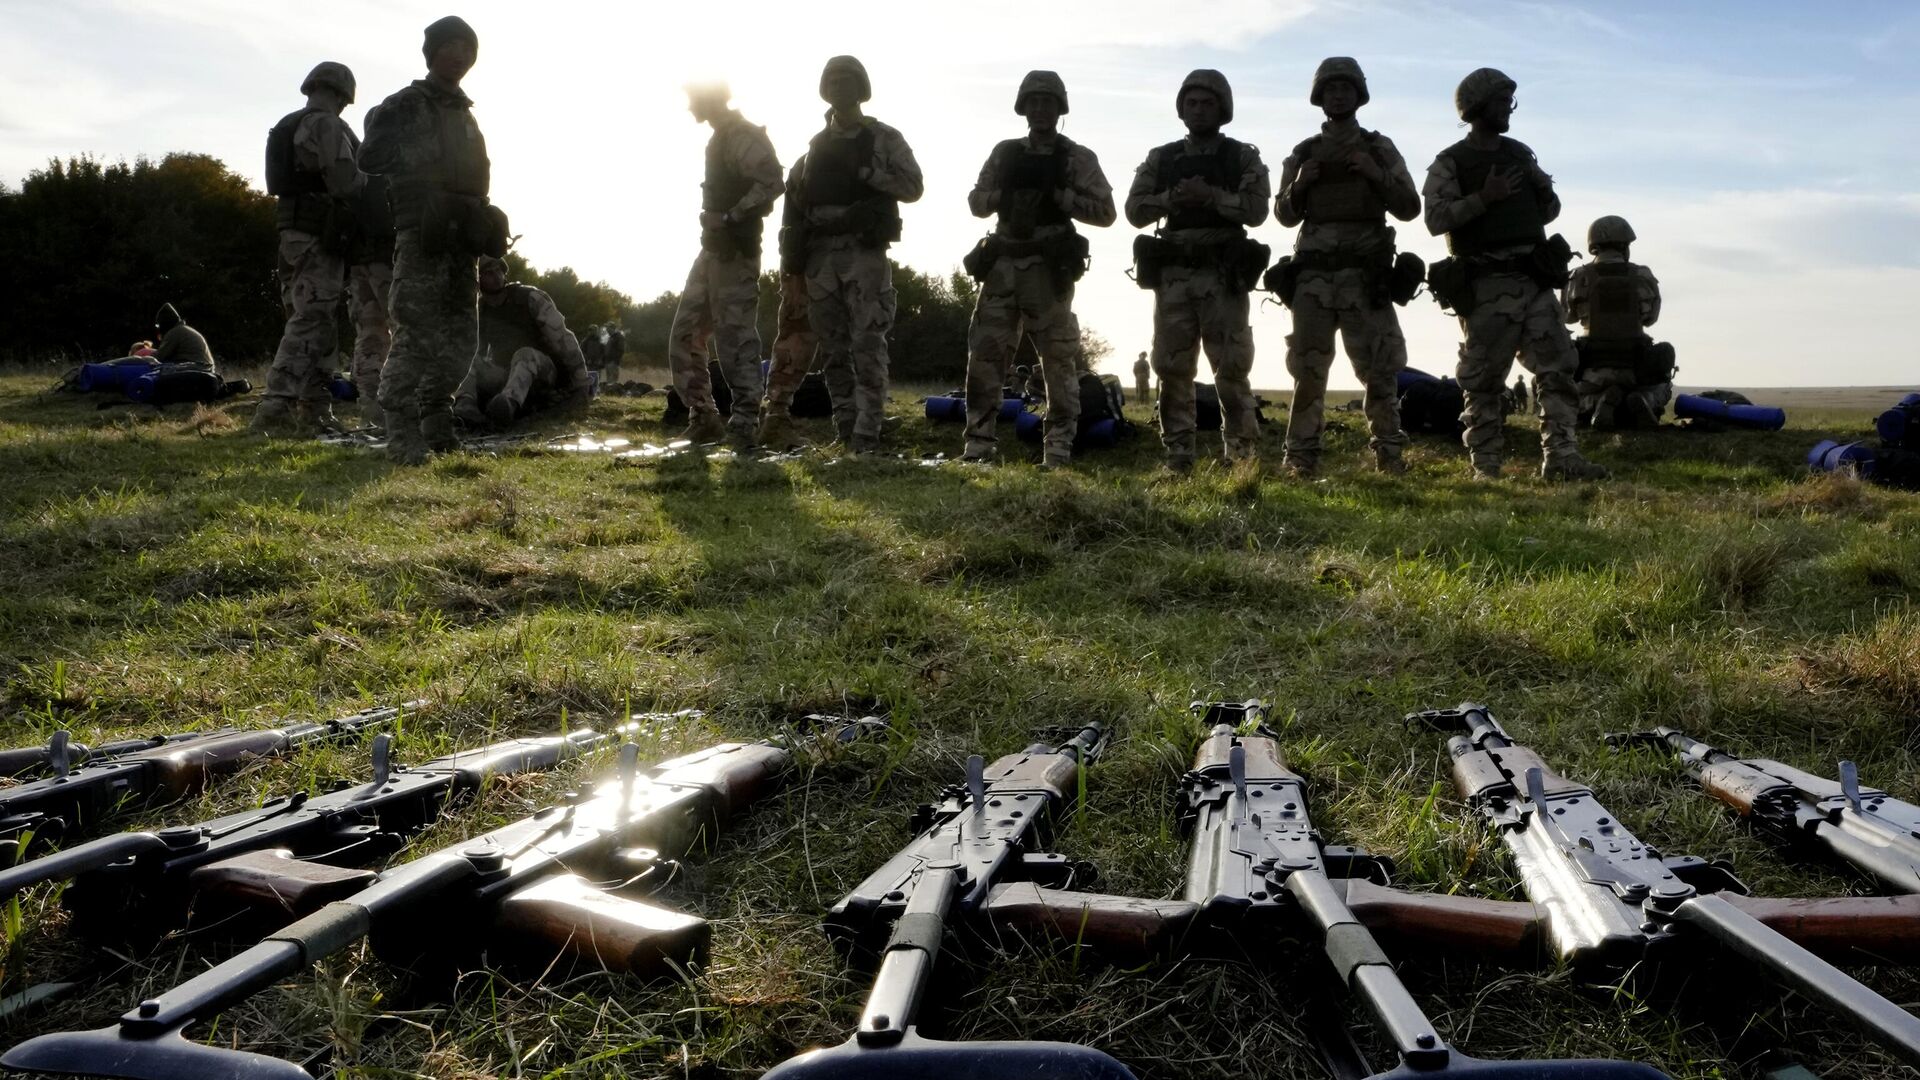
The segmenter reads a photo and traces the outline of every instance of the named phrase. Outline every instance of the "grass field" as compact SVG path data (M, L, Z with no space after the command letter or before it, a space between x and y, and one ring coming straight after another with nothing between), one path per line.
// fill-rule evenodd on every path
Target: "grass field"
M1101 869L1101 889L1158 897L1178 894L1185 853L1171 816L1179 778L1201 733L1185 711L1191 699L1265 697L1327 839L1392 855L1405 888L1511 898L1517 884L1498 847L1452 792L1442 738L1401 726L1404 712L1477 699L1667 853L1727 857L1758 894L1829 895L1871 891L1853 876L1783 858L1651 755L1610 755L1601 732L1662 724L1827 775L1850 756L1868 781L1911 799L1920 793L1920 502L1807 471L1802 457L1816 437L1859 436L1872 412L1835 406L1795 409L1787 432L1592 437L1585 448L1616 475L1603 485L1474 484L1459 447L1421 439L1403 479L1370 473L1358 416L1336 413L1324 479L1307 485L1220 464L1179 479L1159 475L1152 433L1058 475L1023 461L987 470L807 454L773 462L680 458L635 465L587 455L458 453L406 471L369 452L253 439L240 431L252 404L157 414L39 396L46 375L0 378L0 516L10 580L0 599L0 745L23 745L65 726L81 737L328 716L417 696L432 702L399 733L408 760L501 736L613 722L630 710L702 709L706 719L663 730L649 754L773 732L798 713L888 711L894 738L837 752L735 827L659 897L714 921L711 963L684 978L647 986L603 975L533 981L480 970L449 1000L417 1001L379 960L359 951L229 1012L203 1036L300 1060L325 1050L354 1077L750 1077L801 1048L844 1039L866 989L817 932L822 911L903 842L909 810L959 778L967 754L1013 751L1051 724L1105 718L1118 740L1088 776L1087 805L1054 846ZM977 950L946 963L926 1029L949 1037L1067 1039L1107 1049L1145 1077L1319 1077L1301 1028L1314 968L1277 944L1272 954L1124 970L1055 949ZM1586 986L1566 972L1524 973L1440 953L1395 957L1445 1036L1474 1056L1621 1056L1685 1077L1755 1077L1762 1054L1782 1048L1825 1078L1914 1075L1840 1022L1726 965L1689 963L1655 985ZM103 977L61 1001L0 1021L0 1043L50 1029L94 1027L237 947L206 933L107 959ZM4 913L0 996L98 964L101 953L68 935L55 897L41 890ZM140 822L184 823L323 778L365 773L356 747L267 764ZM421 840L434 847L527 814L607 762L499 786ZM597 402L582 430L662 441L659 396ZM929 428L902 389L899 448L959 451L958 428ZM1920 978L1893 968L1852 969L1902 1006L1920 1009ZM1511 457L1531 461L1532 430L1514 422ZM1264 450L1277 463L1281 424L1271 409Z

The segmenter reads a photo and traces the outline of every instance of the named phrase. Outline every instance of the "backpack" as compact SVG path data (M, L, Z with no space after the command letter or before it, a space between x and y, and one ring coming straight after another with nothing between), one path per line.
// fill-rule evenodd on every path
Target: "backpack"
M708 369L712 396L719 415L730 416L733 399L733 393L723 374L718 361L710 361ZM690 411L675 389L669 388L663 422L670 425L690 420ZM757 411L758 402L753 404Z
M1118 376L1084 373L1079 376L1080 405L1079 426L1082 432L1095 423L1109 419L1120 419L1122 415L1123 391Z
M1898 449L1920 450L1920 393L1907 394L1899 403L1876 418L1875 427L1885 447Z
M830 418L833 413L832 403L823 372L810 372L804 376L797 388L789 408L789 414L795 418Z
M1450 378L1424 378L1404 381L1400 399L1401 426L1409 432L1457 437L1464 431L1459 418L1465 407L1465 395L1459 384Z

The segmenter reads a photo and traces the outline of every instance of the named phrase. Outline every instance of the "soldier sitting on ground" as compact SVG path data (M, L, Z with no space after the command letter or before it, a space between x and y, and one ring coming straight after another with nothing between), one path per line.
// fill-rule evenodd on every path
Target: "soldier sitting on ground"
M591 382L580 346L548 294L531 285L506 282L507 268L503 260L485 256L477 263L480 294L477 346L473 362L459 388L453 414L467 425L505 427L533 412L585 407L591 396Z
M1586 332L1575 340L1579 355L1577 388L1581 422L1597 428L1640 428L1657 426L1671 396L1675 357L1671 344L1654 342L1644 329L1658 320L1662 302L1657 279L1647 267L1629 261L1629 245L1637 238L1627 220L1611 215L1597 219L1589 229L1588 244L1596 260L1575 270L1565 291L1566 321L1579 323Z
M173 305L168 303L162 305L155 316L156 328L161 333L160 342L152 357L157 363L214 372L215 364L207 341L201 333L185 323Z

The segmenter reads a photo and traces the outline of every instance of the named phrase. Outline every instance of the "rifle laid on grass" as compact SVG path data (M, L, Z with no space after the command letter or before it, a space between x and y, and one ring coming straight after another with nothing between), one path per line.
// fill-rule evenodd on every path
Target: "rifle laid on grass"
M1767 759L1742 759L1696 739L1675 728L1661 727L1648 731L1609 734L1604 738L1611 747L1647 746L1672 751L1707 793L1795 852L1818 851L1880 881L1891 890L1905 894L1920 894L1920 808L1875 788L1862 788L1856 764L1841 760L1837 782Z
M231 773L260 758L284 755L307 745L349 738L396 718L402 709L388 706L318 723L302 723L262 730L224 730L202 737L177 737L151 747L84 764L65 773L0 790L0 845L12 840L13 863L55 841L83 834L112 816L132 809L175 801L206 787L213 779Z
M184 1030L366 939L377 956L410 970L445 971L471 961L489 939L543 961L561 957L637 974L657 974L694 959L709 938L705 920L608 892L605 887L655 882L673 869L673 860L712 838L727 819L778 788L794 757L785 741L720 744L643 770L634 744L623 745L618 772L587 791L516 822L387 870L350 898L333 901L232 958L133 1009L107 1029L38 1035L0 1056L4 1067L29 1072L123 1077L132 1080L306 1080L306 1072L289 1060L189 1041Z
M212 731L190 732L114 741L90 745L73 742L70 733L63 730L53 732L46 745L0 750L0 778L17 779L49 772L62 777L80 764L117 758L128 754L232 733L236 729L224 728Z
M1067 1043L1031 1041L942 1042L921 1037L915 1028L948 923L980 913L997 882L1015 877L1065 886L1072 867L1061 856L1036 852L1042 832L1063 805L1077 799L1082 767L1096 757L1106 741L1103 727L1089 724L1055 748L1041 742L987 765L979 754L968 759L966 785L946 792L940 805L923 807L914 817L915 839L831 908L824 925L831 940L859 958L877 951L880 963L854 1036L838 1046L805 1052L766 1073L768 1080L987 1080L1003 1077L1057 1078L1061 1080L1133 1080L1133 1073L1101 1051Z
M1326 845L1308 818L1305 781L1286 766L1273 737L1236 734L1240 725L1265 717L1264 704L1195 705L1209 731L1184 779L1183 820L1193 839L1183 900L1165 902L1010 885L996 888L989 908L996 928L1041 932L1126 954L1146 943L1204 950L1232 940L1243 953L1257 956L1283 937L1306 937L1318 942L1343 987L1366 1003L1377 1027L1393 1046L1399 1062L1388 1072L1375 1073L1347 1038L1325 1038L1320 1043L1330 1071L1341 1080L1432 1077L1555 1080L1666 1080L1664 1074L1640 1063L1592 1060L1477 1061L1449 1047L1401 981L1355 905L1402 934L1499 952L1531 952L1538 921L1533 905L1400 892L1386 887L1392 864L1357 848Z
M1756 915L1773 914L1801 941L1857 938L1872 928L1860 924L1859 913L1885 903L1881 898L1813 900L1735 902L1746 890L1727 868L1690 857L1666 858L1633 835L1595 797L1593 791L1554 772L1535 752L1514 742L1483 705L1465 704L1457 708L1412 714L1407 720L1455 734L1447 741L1456 783L1464 799L1487 819L1510 852L1528 895L1544 910L1548 937L1559 956L1574 966L1622 971L1690 946L1716 945L1753 964L1789 988L1828 1007L1870 1031L1908 1062L1920 1064L1920 1020L1846 975Z
M198 900L214 900L222 907L267 908L285 916L301 916L365 887L376 875L366 868L395 854L451 804L472 797L490 777L547 770L609 740L608 735L582 730L551 737L510 739L407 767L391 761L391 735L383 732L373 740L371 780L321 793L301 792L195 825L123 833L86 842L0 870L0 903L24 889L43 882L72 880L60 900L75 917L75 931L97 937L120 934L134 940L180 927Z

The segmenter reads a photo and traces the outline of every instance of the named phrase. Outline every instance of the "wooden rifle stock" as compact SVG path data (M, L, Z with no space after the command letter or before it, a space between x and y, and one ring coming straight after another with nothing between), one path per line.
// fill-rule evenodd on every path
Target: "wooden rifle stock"
M705 919L634 899L613 895L574 875L562 875L539 882L504 899L492 926L495 932L505 936L508 949L526 954L529 960L542 965L551 961L555 953L614 972L645 977L667 975L676 966L686 966L704 955L710 940L710 928Z
M1539 908L1531 903L1397 890L1359 878L1331 879L1351 911L1368 929L1389 943L1460 952L1515 965L1535 966L1547 955L1544 934L1545 919Z
M286 751L293 742L289 729L270 729L257 731L240 731L165 751L151 757L158 781L155 790L156 798L163 801L177 800L204 788L211 776L233 771L252 759L276 755Z
M1198 905L1182 900L1151 900L1125 896L1043 888L1029 881L995 886L986 905L987 922L995 931L1045 935L1087 946L1117 963L1137 963L1170 955L1185 936L1199 909Z
M1870 962L1876 959L1904 964L1920 963L1920 894L1872 897L1774 898L1719 894L1722 898L1785 937L1827 960L1838 962Z
M309 915L329 903L353 895L373 882L379 876L370 869L343 868L297 859L285 848L250 852L193 870L188 878L191 891L217 905L300 916Z

